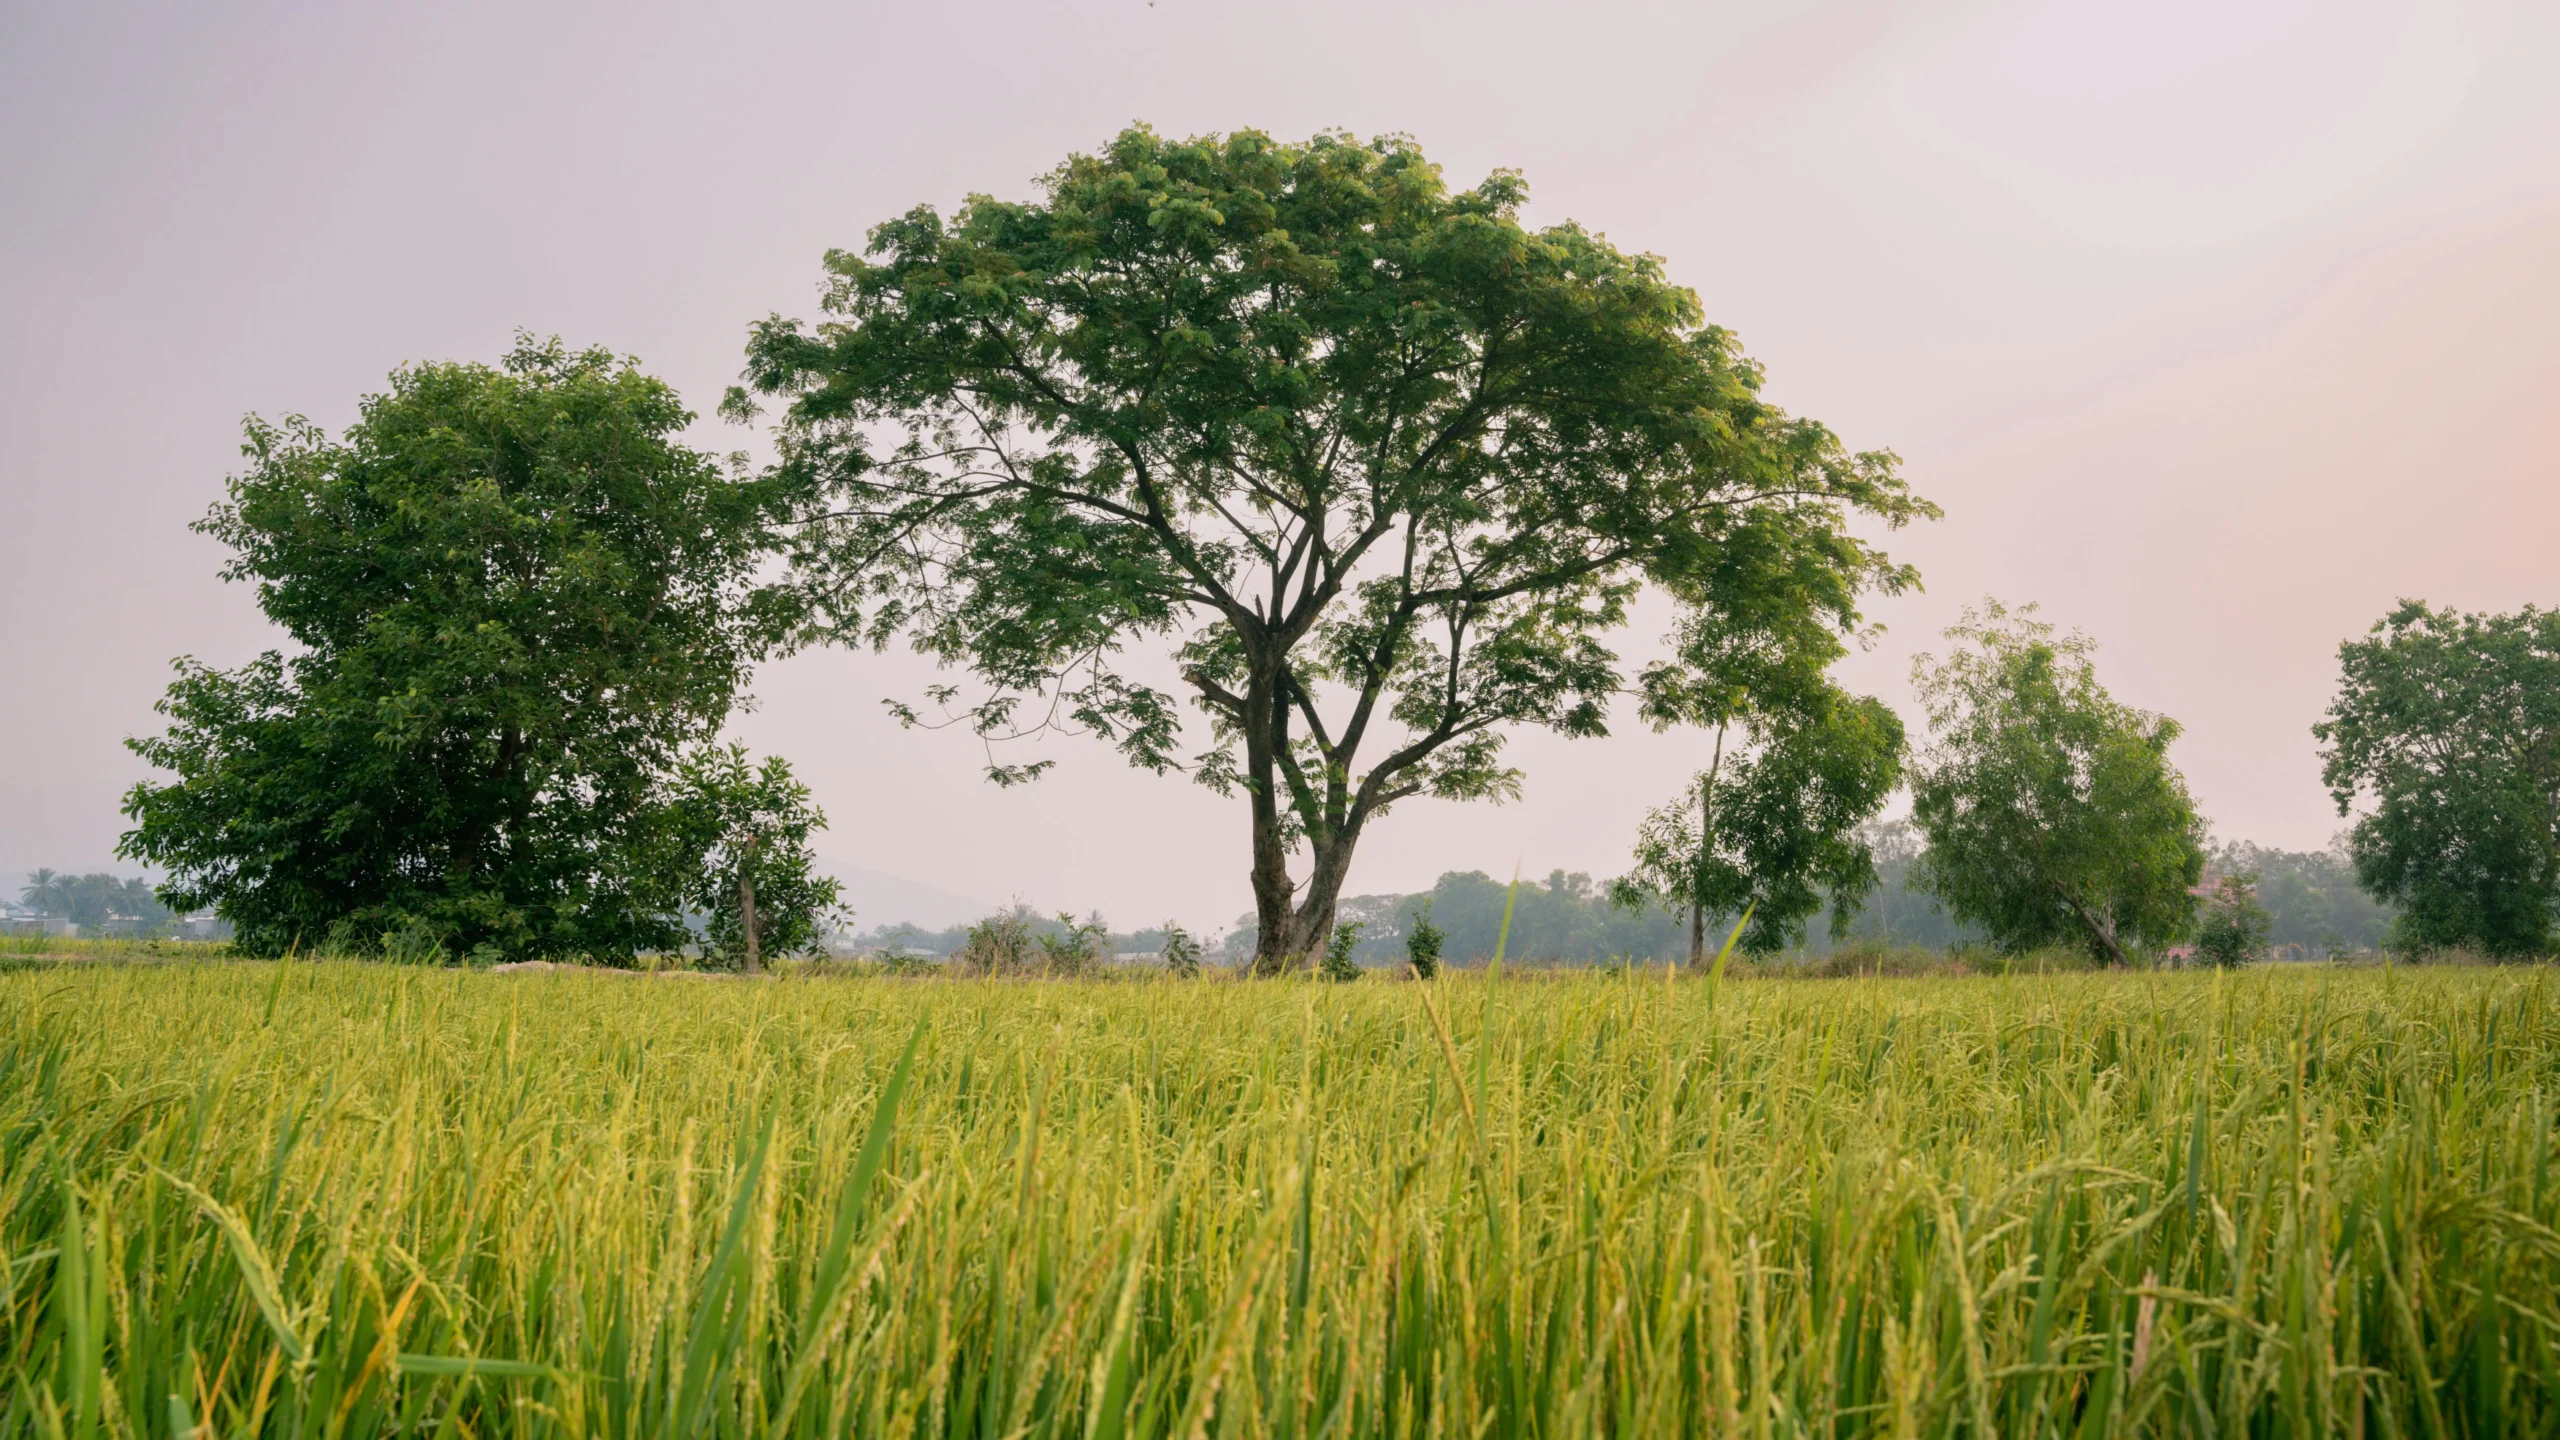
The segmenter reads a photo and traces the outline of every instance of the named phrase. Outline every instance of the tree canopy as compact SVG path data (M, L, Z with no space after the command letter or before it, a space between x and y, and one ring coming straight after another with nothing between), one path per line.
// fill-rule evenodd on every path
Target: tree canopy
M2092 643L2080 635L2059 636L2027 606L2013 611L1992 600L1945 633L1960 645L1942 660L1916 657L1913 676L1932 725L1932 745L1913 775L1913 820L1928 841L1918 866L1923 885L1945 901L1955 919L1979 925L1995 943L2012 950L2075 942L2107 962L2125 964L2128 941L2162 947L2181 937L2191 920L2204 860L2201 819L2166 750L2180 732L2174 721L2117 703L2096 680Z
M2469 614L2407 600L2364 637L2341 644L2341 690L2315 734L2323 744L2324 778L2343 817L2367 800L2373 808L2354 822L2347 841L2359 882L2377 898L2401 907L2394 939L2415 949L2467 945L2504 955L2551 954L2560 910L2560 612L2527 607L2511 615Z
M132 789L122 854L168 867L165 895L180 908L214 905L253 954L312 944L371 949L388 933L426 934L455 953L623 955L684 940L657 827L659 789L685 747L706 741L727 717L755 644L752 569L766 544L780 481L735 476L674 438L693 419L666 385L607 353L526 340L497 367L443 362L400 369L340 440L298 417L247 425L247 470L198 528L232 547L226 578L255 581L259 605L297 645L223 672L186 660L160 708L170 727L130 747L177 778Z
M732 414L751 413L755 395L786 398L780 472L814 497L792 544L800 640L910 641L983 684L931 694L990 741L1055 724L1094 731L1146 769L1177 769L1248 801L1260 971L1300 964L1323 950L1354 848L1366 825L1410 796L1500 800L1520 785L1501 748L1516 724L1596 736L1624 677L1606 641L1648 583L1689 605L1851 628L1861 592L1912 581L1854 531L1930 515L1882 453L1851 454L1820 424L1787 415L1761 396L1761 372L1652 257L1625 254L1579 225L1523 225L1524 182L1509 171L1457 192L1410 141L1327 135L1287 144L1251 131L1179 141L1132 128L1099 153L1069 157L1025 202L975 195L949 218L922 207L874 228L865 253L831 252L823 322L774 318L756 327ZM1204 746L1185 739L1183 696L1209 720ZM1010 784L1042 768L990 759L993 778Z

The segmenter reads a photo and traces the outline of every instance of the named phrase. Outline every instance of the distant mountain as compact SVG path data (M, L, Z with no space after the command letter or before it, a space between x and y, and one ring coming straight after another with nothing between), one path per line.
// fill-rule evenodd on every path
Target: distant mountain
M972 923L1003 907L999 903L960 896L939 888L869 868L822 862L826 871L840 881L843 901L854 910L856 928L866 931L907 922L929 931Z

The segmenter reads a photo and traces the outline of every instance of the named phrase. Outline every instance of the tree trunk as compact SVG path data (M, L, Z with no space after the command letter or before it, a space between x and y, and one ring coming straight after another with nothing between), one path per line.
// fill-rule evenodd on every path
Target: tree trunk
M1284 920L1281 931L1259 934L1253 972L1257 977L1282 974L1314 963L1323 953L1335 927L1337 906L1359 832L1356 824L1336 834L1327 843L1316 847L1311 871L1304 888L1304 899L1293 907L1289 903L1292 891L1284 891L1279 898Z
M2129 961L2113 933L2112 924L2095 915L2079 899L2066 894L2063 898L2097 945L2106 955L2111 966L2121 968L2129 966Z
M755 850L755 843L751 838L744 847L740 875L740 892L745 951L744 972L751 975L760 973L758 925L751 871Z
M1294 931L1292 904L1295 889L1288 876L1287 846L1281 820L1278 751L1286 745L1284 704L1276 659L1255 658L1250 664L1243 701L1247 783L1251 817L1252 864L1250 878L1256 908L1257 944L1250 972L1257 977L1280 974L1305 962L1303 951L1294 956L1286 949Z

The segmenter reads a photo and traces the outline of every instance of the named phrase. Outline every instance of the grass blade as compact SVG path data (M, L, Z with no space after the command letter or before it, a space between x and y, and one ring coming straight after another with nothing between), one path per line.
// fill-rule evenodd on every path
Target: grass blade
M830 1236L809 1301L800 1317L798 1344L774 1423L786 1429L795 1417L809 1381L833 1331L836 1312L849 1283L851 1251L870 1185L885 1163L899 1103L912 1073L915 1059L927 1029L927 1021L920 1017L882 1090L866 1140L839 1200Z

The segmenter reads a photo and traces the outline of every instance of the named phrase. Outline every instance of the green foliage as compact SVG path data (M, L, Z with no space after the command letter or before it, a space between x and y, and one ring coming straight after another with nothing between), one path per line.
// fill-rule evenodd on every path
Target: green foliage
M379 942L379 957L389 964L438 966L448 963L451 958L442 937L431 926L413 921L402 928L384 933Z
M318 944L360 952L421 925L455 954L622 956L681 943L653 809L680 753L716 732L741 684L756 632L751 577L782 482L735 479L673 438L693 420L668 387L607 353L523 340L498 368L448 362L400 369L339 441L300 418L248 423L247 470L198 528L232 548L226 578L256 581L259 604L296 645L225 673L185 660L160 709L170 728L129 746L176 779L134 787L121 853L167 867L166 898L182 910L213 905L253 955Z
M971 927L956 960L963 969L979 975L1017 974L1028 971L1039 948L1035 941L1040 935L1027 908L1018 904Z
M2408 601L2375 625L2366 638L2341 644L2341 691L2314 732L2323 744L2324 778L2343 817L2369 797L2372 810L2355 821L2347 839L2358 879L2376 898L2400 907L2394 941L2412 950L2467 946L2506 956L2552 954L2560 911L2560 612L2527 607L2512 615L2467 614Z
M1169 920L1163 925L1160 952L1167 972L1179 978L1195 978L1199 975L1202 950L1200 943L1178 924Z
M703 919L702 949L706 958L735 967L747 957L744 901L752 893L759 955L774 958L820 952L831 929L851 918L841 907L839 882L818 872L809 839L826 824L810 793L778 755L751 766L743 746L708 746L681 760L664 822L673 846L661 863L671 872L688 876L684 904Z
M2203 864L2202 825L2182 778L2165 753L2180 731L2174 721L2120 705L2097 683L2090 641L2076 634L2061 638L2027 606L2014 612L1991 600L1945 633L1961 645L1942 661L1919 655L1912 671L1932 725L1933 746L1913 777L1913 820L1928 842L1920 864L1923 885L1946 902L1955 918L1977 924L2001 947L2017 952L2055 943L2081 943L2097 958L2123 965L2128 941L2163 948L2186 933Z
M1042 971L1051 976L1067 977L1090 973L1104 963L1109 935L1108 927L1098 914L1079 922L1070 912L1059 912L1057 930L1040 932L1034 937Z
M1855 626L1859 594L1912 581L1857 534L1930 514L1882 454L1849 454L1828 431L1767 404L1758 369L1651 257L1624 254L1579 225L1524 226L1525 184L1507 171L1455 193L1409 140L1278 142L1252 131L1175 142L1139 127L1051 172L1028 202L975 196L949 219L921 206L872 230L866 254L831 252L824 323L763 322L748 347L750 390L787 400L781 473L816 496L793 546L803 637L886 644L899 635L985 684L973 702L946 686L928 697L990 740L1072 722L1155 772L1179 768L1251 805L1258 969L1305 963L1330 927L1357 836L1403 798L1500 799L1518 791L1502 740L1517 725L1595 736L1622 675L1604 641L1647 583L1696 612L1746 611L1756 631ZM1140 645L1171 654L1210 731L1205 748L1187 746L1179 701L1124 662ZM989 762L993 779L1014 784L1045 767ZM1288 874L1297 847L1311 852L1304 879Z
M1825 683L1786 709L1747 711L1742 725L1753 745L1736 753L1719 752L1714 767L1696 777L1681 802L1650 812L1639 829L1634 870L1614 887L1621 904L1693 907L1703 915L1753 915L1740 944L1758 954L1802 943L1806 921L1829 902L1834 930L1843 928L1877 880L1865 829L1900 783L1904 734L1900 719L1882 701L1848 695Z
M1997 982L1763 981L1708 988L1591 978L1406 986L655 981L610 974L455 975L303 962L0 973L0 1142L16 1184L1 1214L1 1434L266 1437L845 1436L1839 1436L2532 1436L2560 1424L2560 1183L2560 991L2513 969L2016 976ZM1417 1002L1437 991L1452 1037L1446 1054Z
M1444 933L1432 920L1430 902L1426 898L1405 936L1405 960L1417 978L1427 980L1434 978L1439 971Z
M1337 923L1329 938L1321 972L1328 981L1345 982L1360 979L1363 971L1353 956L1364 927L1358 920Z
M2272 929L2272 917L2258 902L2255 892L2259 877L2253 874L2224 874L2204 903L2197 920L2194 947L2198 962L2220 968L2235 968L2265 957Z

